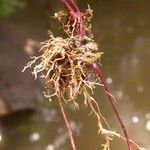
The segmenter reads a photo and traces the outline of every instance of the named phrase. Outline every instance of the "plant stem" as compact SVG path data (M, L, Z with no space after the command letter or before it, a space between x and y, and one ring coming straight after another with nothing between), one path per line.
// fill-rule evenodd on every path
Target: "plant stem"
M108 86L106 82L100 67L99 67L97 63L93 63L92 66L93 70L94 70L96 75L97 75L100 82L101 83L105 86L104 87L105 94L107 97L112 107L119 122L123 131L125 137L127 142L128 148L130 150L132 150L132 148L128 134L127 130L121 118L119 111L117 109L116 105L115 105L113 100L110 94L110 92L108 88Z
M85 34L85 32L83 20L83 15L81 11L80 11L78 7L75 3L74 0L60 0L64 5L67 11L68 11L69 17L70 20L74 22L72 23L75 23L75 30L73 34L74 36L79 37L83 37Z
M72 148L72 150L76 150L75 142L74 141L73 134L71 128L71 127L68 120L65 112L64 109L61 98L60 93L60 91L57 95L57 99L59 104L60 110L61 113L64 120L65 124L66 125L69 136L70 141Z
M69 13L72 12L76 13L81 11L78 9L80 8L78 8L73 0L60 0L65 6Z

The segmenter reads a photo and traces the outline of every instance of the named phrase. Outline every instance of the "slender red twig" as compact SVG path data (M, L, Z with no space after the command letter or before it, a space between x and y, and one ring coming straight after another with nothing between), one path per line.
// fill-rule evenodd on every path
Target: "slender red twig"
M73 134L71 128L71 127L68 120L65 112L64 109L61 98L61 96L59 84L59 79L58 77L56 84L57 96L57 100L59 104L60 110L61 113L64 120L65 124L67 128L68 133L70 142L71 144L72 150L76 150L76 146L74 141Z
M110 94L110 91L109 90L106 82L102 72L100 68L97 63L93 63L92 66L93 70L94 68L95 73L98 77L101 84L102 83L104 86L104 90L107 97L113 109L118 120L120 124L126 139L128 145L128 149L131 150L132 150L132 148L128 134L127 130L121 118L120 114L117 109L116 105L115 105L113 100Z
M64 4L66 8L69 12L69 14L71 12L76 13L81 11L79 9L73 0L62 0L60 1ZM70 15L71 15L72 14L70 14Z
M85 35L85 31L83 23L83 15L81 11L80 11L78 7L75 3L74 0L60 0L64 5L66 9L68 12L70 20L73 20L71 21L76 22L75 26L75 30L73 34L74 36L81 37Z
M73 136L71 128L68 120L65 112L64 109L61 99L61 97L59 96L57 96L57 99L60 107L61 113L63 117L65 124L66 125L69 136L70 141L72 148L72 150L76 150L76 148Z

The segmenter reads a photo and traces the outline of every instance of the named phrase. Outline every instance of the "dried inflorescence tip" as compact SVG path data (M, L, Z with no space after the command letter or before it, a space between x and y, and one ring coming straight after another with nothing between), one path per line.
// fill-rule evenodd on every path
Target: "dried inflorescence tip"
M91 36L90 23L92 15L92 11L88 5L88 9L83 14L83 21L84 27L88 36L84 36L78 37L73 35L78 32L79 27L78 18L74 20L68 19L67 21L68 16L64 11L60 11L54 14L54 18L58 20L62 25L64 31L68 36L67 38L55 37L53 35L50 31L50 39L42 43L42 48L40 49L41 55L37 57L36 56L32 57L33 60L28 63L25 67L23 71L27 68L33 66L34 64L34 68L32 72L36 79L38 75L46 79L46 83L45 85L46 89L45 96L51 100L52 96L57 96L58 87L58 83L59 85L60 93L62 98L66 101L71 101L75 102L76 96L77 98L78 93L85 93L86 86L92 90L95 84L98 84L93 77L93 74L91 68L91 64L99 61L101 56L102 52L98 52L98 47L94 40L92 34Z
M96 79L97 78L95 74L93 74L92 65L95 62L99 62L102 54L103 53L98 51L98 47L92 36L91 31L91 25L90 23L92 15L92 11L89 6L83 15L83 24L87 35L81 36L76 36L81 26L78 21L79 18L75 18L75 21L70 18L67 20L68 17L66 13L62 11L55 13L54 18L58 20L62 25L63 29L67 36L66 38L58 37L54 37L53 33L49 31L49 39L42 43L42 47L40 50L41 55L37 56L33 56L31 61L25 66L23 71L29 68L33 68L32 74L34 75L35 79L39 76L45 79L45 87L46 89L44 93L45 97L51 101L53 97L61 97L65 102L72 101L77 107L79 106L76 100L79 93L82 93L84 96L84 104L90 108L97 118L98 122L99 129L102 130L101 120L100 122L101 116L105 120L102 116L100 112L99 107L97 103L91 95L96 85L100 85Z
M32 73L36 79L38 76L43 78L46 80L45 85L46 89L44 93L45 97L51 101L53 97L60 97L66 102L72 101L78 108L78 102L75 100L80 93L84 95L84 104L89 107L96 117L98 121L98 126L101 131L102 127L100 119L104 119L101 114L97 103L91 95L96 85L100 85L96 79L96 75L93 74L92 65L95 62L99 62L102 54L103 53L98 51L98 47L92 36L87 36L77 37L73 35L76 28L76 22L69 21L65 24L63 17L67 17L65 13L61 11L55 15L55 19L56 18L63 24L63 28L67 26L68 30L64 30L67 35L70 35L66 38L59 37L55 37L50 31L49 34L49 39L42 43L42 47L40 50L41 55L32 57L32 60L25 66L23 71L28 68L33 67ZM86 11L86 15L90 18L86 20L88 17L84 20L86 29L90 34L89 22L91 18L91 14Z
M80 12L75 5L72 0L70 2L77 10L77 12L69 12L74 9L69 7L66 1L62 0L68 10L69 15L63 11L54 14L54 18L58 20L62 25L63 30L67 36L66 38L59 37L55 37L50 31L49 35L49 39L42 43L42 47L40 50L41 55L37 56L33 56L31 61L25 66L23 71L28 68L33 67L32 73L36 79L37 77L41 77L45 79L45 89L44 95L51 101L53 97L57 97L63 117L67 127L72 147L73 150L76 150L75 144L73 138L70 126L65 114L62 104L61 99L62 99L66 102L72 101L75 105L75 106L79 106L76 100L79 93L84 94L84 104L89 107L92 113L96 116L98 122L99 132L106 138L106 143L102 145L105 150L110 150L110 143L113 137L117 137L125 141L127 141L129 150L132 150L131 143L139 149L142 149L135 143L129 139L126 129L120 117L113 100L114 97L110 94L109 90L106 84L102 73L97 64L100 60L102 53L98 51L98 47L91 33L91 25L92 11L89 6L87 10L83 13ZM119 121L125 135L125 138L119 134L113 131L108 130L103 128L101 120L102 118L107 125L108 125L104 118L101 114L99 107L97 103L91 95L96 85L101 85L104 87L106 96L107 96ZM97 77L100 83L96 82ZM95 75L93 72L94 69Z
M32 57L33 60L28 63L25 67L23 71L27 68L34 65L32 73L35 77L35 79L39 76L45 78L46 80L45 86L46 88L45 96L51 100L52 96L57 96L58 88L60 89L60 93L62 98L66 101L71 101L75 102L76 96L77 98L78 93L85 93L86 86L92 90L95 84L99 83L95 82L91 68L91 64L99 61L102 53L98 51L98 47L94 40L92 36L84 36L78 37L74 36L74 33L77 32L78 26L78 21L76 20L72 21L70 18L67 22L68 15L64 11L60 11L54 14L54 18L59 20L58 21L62 24L64 32L69 36L67 38L55 37L53 35L50 31L49 36L50 38L46 41L42 43L42 48L40 49L41 55L37 57L36 56ZM84 26L88 33L90 31L90 22L92 15L92 11L89 7L83 15ZM58 86L59 83L59 88Z
M102 53L98 52L98 48L97 45L92 38L87 37L81 38L71 37L64 39L60 37L56 37L56 39L51 33L50 35L50 39L42 43L42 47L40 50L42 54L41 55L37 57L33 57L33 60L31 61L25 66L24 70L29 67L34 66L32 73L35 77L39 76L46 79L46 83L45 86L47 90L46 94L44 95L50 99L52 99L50 98L57 95L57 84L59 84L61 93L61 97L65 99L63 100L70 101L74 101L79 93L83 92L86 86L87 87L93 90L94 85L97 84L94 79L91 70L91 64L96 61L99 61L100 57ZM51 93L50 89L53 89L54 93ZM38 62L39 64L35 63Z
M92 37L88 37L86 36L79 38L73 36L67 37L69 38L54 37L52 33L50 33L50 39L42 43L42 47L40 50L41 55L37 57L36 56L32 57L32 60L25 66L23 71L28 68L33 67L32 73L36 79L38 76L43 78L46 80L45 85L46 89L44 93L45 97L51 101L53 97L60 97L66 102L70 101L74 103L76 107L80 107L76 99L79 93L84 95L84 104L89 107L96 117L98 121L98 126L101 132L102 128L101 122L101 118L105 120L101 114L97 103L91 95L96 85L101 85L96 81L96 77L93 73L91 64L95 62L99 62L102 54L103 53L98 51L98 47Z

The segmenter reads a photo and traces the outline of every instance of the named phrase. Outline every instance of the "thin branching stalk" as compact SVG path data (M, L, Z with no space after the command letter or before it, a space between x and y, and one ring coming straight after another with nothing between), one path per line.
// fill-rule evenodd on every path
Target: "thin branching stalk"
M74 22L74 23L76 27L75 26L75 30L73 34L73 35L77 37L83 37L85 35L85 31L83 21L83 15L76 4L75 4L74 0L60 0L64 5L66 9L68 12L70 18L69 19Z
M57 100L59 104L61 114L62 114L65 124L67 128L68 133L70 142L71 144L72 150L76 150L76 146L74 141L73 134L71 128L71 127L68 120L65 112L64 109L60 95L61 94L57 95Z
M76 150L76 146L74 140L73 135L70 124L69 123L68 119L63 106L61 97L60 86L58 82L56 82L57 86L56 84L57 90L57 91L56 95L57 99L60 109L60 111L62 115L64 121L67 128L68 133L70 142L71 144L72 150ZM58 80L56 81L59 81L59 77Z
M109 102L112 107L119 122L124 134L128 145L128 149L131 150L132 150L132 146L131 146L127 130L121 118L119 111L118 111L113 99L112 95L111 95L108 87L103 74L100 67L99 67L97 63L93 63L92 66L93 69L95 73L99 79L100 83L103 84L104 90L107 97L109 101Z

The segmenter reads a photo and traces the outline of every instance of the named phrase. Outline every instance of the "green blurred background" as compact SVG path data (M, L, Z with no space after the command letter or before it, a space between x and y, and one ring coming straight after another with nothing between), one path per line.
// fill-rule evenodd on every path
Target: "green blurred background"
M63 8L57 0L0 0L0 149L5 150L70 150L70 144L68 141L66 129L63 121L59 112L57 104L54 100L51 104L43 98L43 88L41 79L34 81L29 71L22 73L23 66L29 61L29 56L38 55L38 50L40 47L40 42L48 39L47 32L50 28L54 35L61 36L61 30L58 23L50 17L56 12ZM78 5L83 11L89 3L94 12L93 25L93 32L96 40L99 45L99 49L104 52L102 60L102 68L108 83L112 92L116 97L118 101L118 108L129 132L130 137L139 144L149 150L150 148L150 105L150 42L150 1L145 0L76 0ZM101 145L104 141L97 133L98 130L96 120L93 116L89 116L89 112L83 104L83 99L79 96L80 110L75 109L71 104L64 105L75 135L75 140L78 150L102 150ZM109 123L112 130L122 133L112 110L104 95L103 91L100 87L95 89L95 98L99 104L103 115ZM126 144L115 138L112 144L112 150L127 150Z

